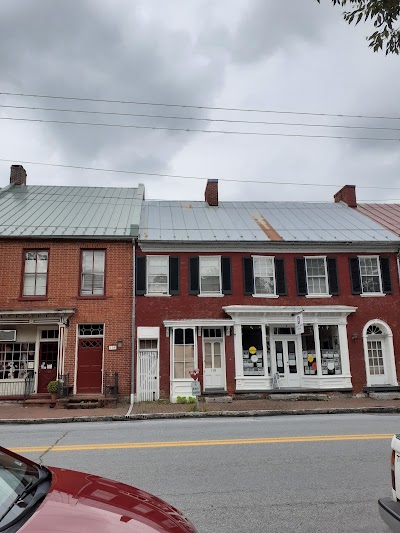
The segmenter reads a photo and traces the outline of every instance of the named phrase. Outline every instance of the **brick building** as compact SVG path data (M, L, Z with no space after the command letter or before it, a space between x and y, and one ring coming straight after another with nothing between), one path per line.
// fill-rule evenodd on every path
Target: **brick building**
M47 385L50 380L68 376L70 389L75 394L101 394L117 372L119 377L119 392L124 395L130 395L132 350L133 282L132 246L137 235L144 189L140 184L137 188L112 188L45 186L26 185L26 173L22 166L12 165L10 184L0 190L0 247L3 259L0 265L0 397L19 397L26 393L27 382L33 394L47 393Z
M332 390L357 392L374 388L392 389L398 385L400 338L398 334L400 323L398 311L399 289L397 262L400 238L348 205L353 187L346 187L335 195L335 203L294 202L218 202L218 181L209 181L206 188L205 201L189 202L143 201L136 259L136 392L138 401L168 397L175 402L178 396L191 396L191 382L189 371L196 367L200 369L202 394L237 394L286 390L321 391ZM303 321L304 333L296 334L296 320Z

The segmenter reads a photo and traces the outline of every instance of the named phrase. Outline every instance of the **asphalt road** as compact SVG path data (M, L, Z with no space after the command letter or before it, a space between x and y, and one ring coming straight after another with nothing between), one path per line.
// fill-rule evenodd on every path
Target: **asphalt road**
M0 426L0 442L2 446L23 449L23 455L50 465L86 471L134 485L157 495L183 510L195 523L200 533L351 532L376 533L389 531L378 516L377 498L390 494L390 435L399 431L400 415L311 415L276 417L172 420L5 426Z

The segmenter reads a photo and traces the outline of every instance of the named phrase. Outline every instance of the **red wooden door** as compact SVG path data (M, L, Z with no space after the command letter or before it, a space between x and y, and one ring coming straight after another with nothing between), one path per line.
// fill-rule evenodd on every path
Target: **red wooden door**
M103 346L103 339L95 338L89 339L80 339L78 347L77 389L77 393L101 393L102 385L102 368Z
M57 368L58 346L58 342L40 342L38 377L38 386L37 393L47 393L47 386L49 382L57 379Z

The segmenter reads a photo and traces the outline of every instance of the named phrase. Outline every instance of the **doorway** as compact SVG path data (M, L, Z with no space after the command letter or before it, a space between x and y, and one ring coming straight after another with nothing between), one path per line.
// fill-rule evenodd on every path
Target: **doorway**
M287 337L287 338L274 339L273 346L275 357L277 374L279 375L279 383L281 387L288 388L294 388L299 387L300 382L299 377L298 352L296 339Z
M85 339L81 338L78 342L78 353L77 376L77 394L90 394L88 393L98 394L102 392L102 371L103 349L103 338L95 338Z
M53 342L41 342L39 349L38 383L37 392L40 393L47 393L47 386L49 382L57 379L57 369L58 347L58 341Z

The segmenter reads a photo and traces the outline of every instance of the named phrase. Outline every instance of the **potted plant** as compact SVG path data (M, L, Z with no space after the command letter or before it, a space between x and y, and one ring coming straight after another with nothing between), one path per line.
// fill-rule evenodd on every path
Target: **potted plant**
M54 406L56 402L58 389L59 387L59 381L57 380L53 380L55 381L50 381L47 386L47 389L51 397L51 403L50 407L54 407Z

